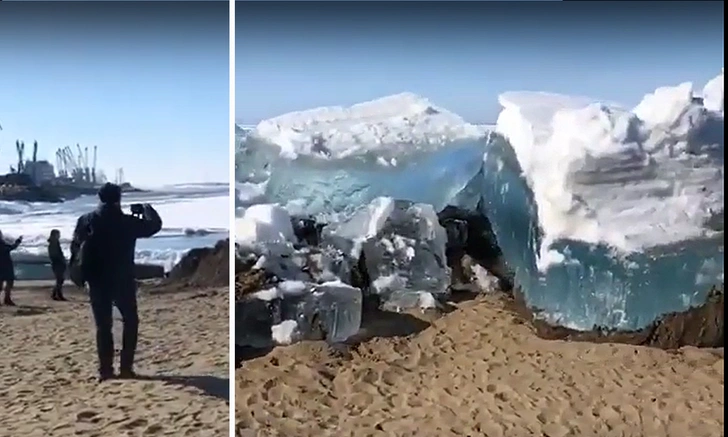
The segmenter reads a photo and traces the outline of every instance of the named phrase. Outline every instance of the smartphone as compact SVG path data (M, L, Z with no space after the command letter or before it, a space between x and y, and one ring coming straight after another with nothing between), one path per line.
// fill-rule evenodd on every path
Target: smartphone
M131 213L134 215L142 215L144 211L144 207L143 204L132 204L130 205Z

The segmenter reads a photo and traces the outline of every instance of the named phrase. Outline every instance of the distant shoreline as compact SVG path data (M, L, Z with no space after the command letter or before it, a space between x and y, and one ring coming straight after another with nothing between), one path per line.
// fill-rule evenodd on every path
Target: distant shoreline
M24 175L13 173L0 176L0 201L10 201L54 203L60 203L78 198L85 195L95 195L101 185L81 185L70 183L52 183L37 185ZM124 183L120 185L124 193L140 193L147 191L135 187L128 183Z

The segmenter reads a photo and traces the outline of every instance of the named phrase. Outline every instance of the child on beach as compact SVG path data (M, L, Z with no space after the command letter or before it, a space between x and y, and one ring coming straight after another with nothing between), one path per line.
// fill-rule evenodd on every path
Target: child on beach
M60 231L57 229L53 229L50 234L48 241L48 254L51 264L51 266L56 282L52 292L51 299L59 301L66 301L62 289L65 280L65 276L67 265L66 260L60 244Z
M14 243L8 244L5 240L1 231L0 232L0 287L4 286L4 293L3 304L9 306L15 306L11 296L12 289L14 285L15 275L13 262L10 253L20 245L22 241L22 236L17 238Z

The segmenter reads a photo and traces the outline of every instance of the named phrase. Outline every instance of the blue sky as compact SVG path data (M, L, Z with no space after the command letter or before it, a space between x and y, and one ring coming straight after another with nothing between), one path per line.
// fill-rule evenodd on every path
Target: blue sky
M117 167L123 167L126 179L134 185L149 186L183 182L228 181L229 93L228 2L187 3L43 3L26 4L2 2L0 8L0 119L0 174L16 163L15 140L25 140L27 154L31 153L34 139L39 143L39 159L47 159L55 164L55 150L63 146L98 146L98 166L112 178Z
M632 105L657 86L693 81L699 87L719 73L723 63L723 2L709 4L668 2L658 4L581 2L571 3L495 3L460 5L460 9L440 6L390 9L383 3L370 4L358 10L340 3L338 9L300 6L282 11L275 7L236 3L236 120L250 124L281 113L324 105L349 104L403 91L416 92L474 122L494 121L498 113L497 94L509 90L534 90L593 96Z

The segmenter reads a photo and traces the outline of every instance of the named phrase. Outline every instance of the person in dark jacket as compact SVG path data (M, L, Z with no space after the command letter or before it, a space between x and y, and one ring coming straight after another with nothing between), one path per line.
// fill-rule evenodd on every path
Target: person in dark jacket
M17 248L22 243L22 236L17 238L12 244L8 244L5 240L1 231L0 234L0 289L4 284L4 293L3 304L9 306L16 306L11 297L11 293L14 285L15 278L14 265L11 256L11 252Z
M107 183L100 188L98 194L101 204L96 210L80 217L77 222L71 246L71 265L85 241L87 246L92 239L93 244L87 247L91 254L84 249L81 259L86 268L84 272L85 280L88 285L92 310L96 326L96 336L100 382L114 377L114 347L112 329L113 317L113 306L117 307L122 317L123 325L123 334L119 374L123 378L132 378L136 376L133 366L137 343L139 319L138 318L134 259L136 239L151 237L162 229L162 220L154 208L147 204L133 206L131 211L139 214L131 215L125 214L121 208L121 189L118 185Z
M51 266L56 282L52 292L51 298L54 300L65 301L62 288L65 281L65 277L67 266L66 259L61 247L60 240L61 235L59 229L53 229L50 234L48 241L48 254L51 264Z

